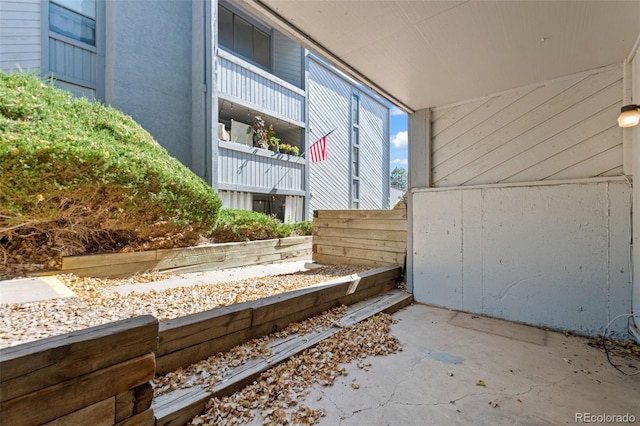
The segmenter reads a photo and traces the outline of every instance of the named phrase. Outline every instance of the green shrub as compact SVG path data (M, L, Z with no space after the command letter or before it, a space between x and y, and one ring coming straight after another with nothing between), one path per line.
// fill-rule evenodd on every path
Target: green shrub
M174 158L131 118L112 108L84 99L73 98L70 94L42 81L34 75L0 73L0 255L20 251L29 240L47 249L39 250L41 256L53 254L66 255L93 252L192 244L201 235L212 232L221 203L213 189Z
M304 221L296 223L290 224L291 228L291 234L299 236L312 236L312 221L308 220L309 221Z
M274 217L261 213L251 211L230 209L222 209L219 214L215 230L211 236L215 241L220 243L227 242L239 242L280 238L288 237L290 234L290 229L284 224Z

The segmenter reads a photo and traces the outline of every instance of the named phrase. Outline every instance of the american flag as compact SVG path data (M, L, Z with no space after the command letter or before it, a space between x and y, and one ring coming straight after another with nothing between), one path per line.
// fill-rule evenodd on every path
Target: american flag
M319 162L327 159L327 149L326 144L328 135L325 135L317 141L312 144L309 149L310 159L311 163Z

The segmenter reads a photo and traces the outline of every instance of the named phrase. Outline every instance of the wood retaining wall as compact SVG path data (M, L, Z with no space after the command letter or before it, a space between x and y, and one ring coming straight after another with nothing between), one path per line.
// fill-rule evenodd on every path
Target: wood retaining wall
M50 425L85 424L89 418L92 426L151 426L157 424L179 424L185 417L204 407L204 401L175 412L176 401L161 403L161 422L153 407L153 389L149 382L156 374L161 375L201 360L254 338L280 330L290 323L300 321L342 304L349 305L381 294L394 287L401 273L400 266L385 266L294 291L216 309L159 323L153 316L142 316L6 348L0 350L0 425ZM397 309L410 303L410 294L393 305ZM248 377L228 388L230 392L245 384Z
M385 266L313 286L251 301L236 304L171 320L161 322L159 329L159 346L157 354L157 373L161 375L198 361L247 341L279 330L290 324L319 314L326 310L342 305L348 305L381 293L394 287L401 274L400 266Z
M142 316L23 344L0 350L0 420L3 425L58 425L81 424L131 426L154 424L154 415L152 407L153 389L149 382L155 375L155 353L157 349L158 321L152 316Z
M401 202L399 207L392 210L319 210L314 212L313 229L313 261L322 264L351 264L372 266L393 265L399 265L404 266L407 247L407 223L406 206Z
M35 273L34 275L72 274L83 277L114 278L126 277L145 272L158 271L184 273L231 268L252 265L278 262L300 258L305 258L311 256L312 242L312 237L308 236L246 242L202 245L193 247L170 249L162 249L138 252L124 253L114 253L79 256L63 257L60 269Z

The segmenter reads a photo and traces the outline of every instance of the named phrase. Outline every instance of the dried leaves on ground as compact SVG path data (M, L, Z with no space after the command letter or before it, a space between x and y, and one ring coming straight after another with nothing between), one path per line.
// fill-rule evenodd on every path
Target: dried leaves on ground
M154 290L122 294L115 291L117 286L134 283L150 283L168 278L166 274L153 273L139 275L129 279L109 279L81 278L71 275L57 276L79 297L21 304L0 304L0 348L14 345L137 316L151 314L161 321L204 311L218 307L261 298L276 294L301 288L362 271L367 268L345 265L332 265L297 273L273 276L268 276L211 284L202 284L180 287L158 291Z
M313 403L305 400L313 384L327 386L332 385L337 378L347 374L346 368L340 365L356 360L358 368L367 369L372 365L363 361L370 355L387 355L401 350L398 339L390 334L391 316L387 314L379 314L353 326L346 328L315 346L261 374L256 381L230 396L221 398L212 398L207 404L205 413L192 419L189 425L233 425L246 423L254 419L257 413L263 420L264 424L274 425L295 424L316 424L324 414L323 410L312 408ZM218 355L189 367L200 379L200 384L214 383L219 381L229 359L246 359L247 351L256 350L253 356L260 356L265 341L278 335L272 335L235 348L228 353ZM299 330L308 330L316 322L320 322L319 328L329 326L341 311L334 310L296 325ZM160 388L169 386L176 376L158 378L156 383ZM193 385L189 383L184 383L176 388ZM286 328L290 332L295 323ZM354 391L360 386L353 386Z

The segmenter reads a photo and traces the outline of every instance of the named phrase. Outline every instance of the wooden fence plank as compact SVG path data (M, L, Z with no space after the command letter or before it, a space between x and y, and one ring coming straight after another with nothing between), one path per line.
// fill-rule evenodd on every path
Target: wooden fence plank
M157 250L146 251L125 253L113 253L63 257L62 260L62 270L80 269L104 266L119 265L134 263L154 262L158 260L158 254Z
M134 406L134 413L137 414L141 413L147 410L151 407L152 402L154 393L154 389L151 382L147 382L138 386L134 388L135 401Z
M115 396L96 403L47 423L42 426L56 426L79 425L86 424L87 419L91 419L91 426L113 426L114 422L114 413Z
M278 253L274 253L272 254L253 254L249 256L234 257L234 258L226 260L222 262L215 262L205 263L189 266L171 269L167 269L166 272L183 273L197 272L209 270L225 269L250 265L275 262L282 260L282 254Z
M291 313L305 310L311 307L335 300L352 293L363 290L369 286L395 279L400 276L400 267L389 267L366 271L326 283L320 288L312 287L271 296L253 301L253 318L252 325L257 325L283 317Z
M371 230L357 229L350 229L346 231L342 228L327 228L317 227L314 225L313 233L314 237L318 236L337 237L342 237L346 235L355 238L363 238L372 240L395 241L407 242L407 234L406 230L400 231L389 231L377 230L373 233Z
M293 237L283 238L279 240L278 247L285 247L289 246L298 245L304 246L312 243L312 236L299 236L297 237Z
M373 219L368 220L356 219L322 219L318 218L313 220L313 227L349 228L349 230L356 229L394 231L407 231L407 222L402 220L395 220Z
M33 275L51 275L64 273L65 274L73 274L79 277L101 277L120 278L129 277L133 275L139 274L154 270L157 261L150 261L146 262L127 263L111 265L97 266L82 268L78 268L59 270L50 270L35 274Z
M161 356L171 352L228 334L251 326L252 318L252 309L247 307L243 304L235 304L183 317L161 322L159 328L159 346L157 355Z
M118 422L130 417L134 414L135 397L135 393L133 389L127 391L120 394L116 395L115 400L115 421Z
M379 266L388 265L388 263L366 259L353 258L347 257L322 254L314 253L313 257L313 261L319 264L332 265L339 264L361 265L366 266Z
M150 380L155 376L155 357L153 353L145 355L69 380L54 385L14 399L0 403L3 424L15 425L41 424L58 418L71 413L96 402L107 399Z
M373 219L398 220L406 220L407 216L406 213L406 209L393 209L391 210L318 210L314 212L314 218L325 219L356 219L360 220Z
M0 350L0 402L15 398L63 381L74 378L128 359L136 357L157 350L158 321L152 316L146 315L60 335Z
M316 253L335 256L343 256L349 258L356 258L382 262L382 263L403 265L404 261L404 252L400 253L364 249L345 247L319 246L314 247L316 248Z
M220 352L224 352L234 347L250 340L271 333L271 324L265 324L258 327L251 327L239 330L235 332L169 353L157 358L156 370L156 374L161 375L166 374L179 368L184 368L193 363L198 362Z
M367 248L377 250L384 250L397 253L405 253L407 246L406 241L373 240L361 238L352 238L348 236L340 237L333 237L317 236L314 240L314 246L331 246L340 247L363 248Z
M153 409L147 409L146 411L142 412L120 422L115 424L115 426L155 426L155 418Z

